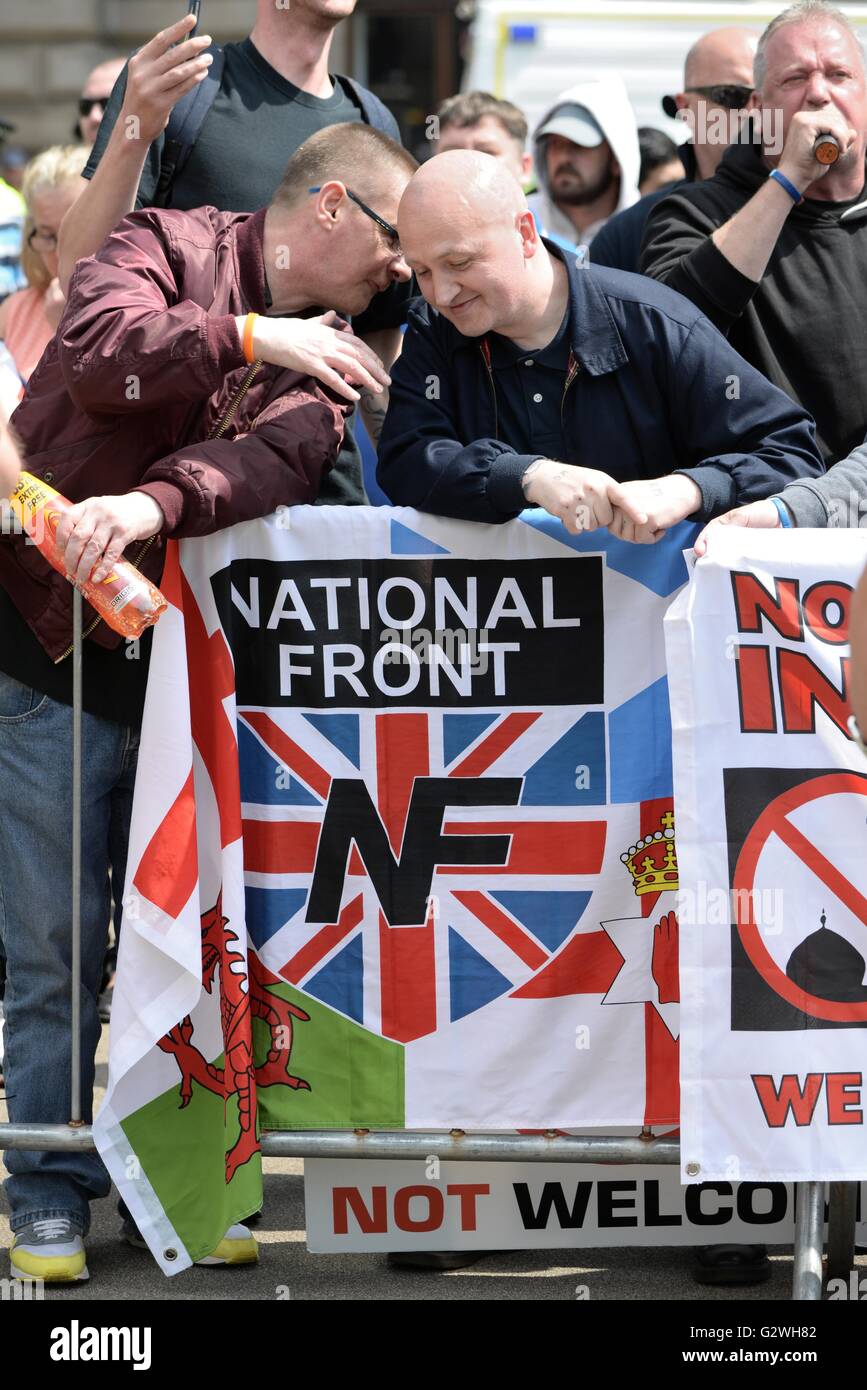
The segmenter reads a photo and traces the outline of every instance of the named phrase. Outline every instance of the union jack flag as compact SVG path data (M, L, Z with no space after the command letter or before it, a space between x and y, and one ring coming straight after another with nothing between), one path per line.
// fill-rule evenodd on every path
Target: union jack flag
M615 604L606 599L606 623L620 622L624 641L606 630L606 681L621 697L597 707L422 709L326 709L235 704L235 670L226 635L213 621L200 579L192 588L182 568L168 570L167 596L184 613L192 737L214 792L221 846L242 845L247 940L270 972L375 1034L406 1045L442 1032L501 1000L546 1000L582 995L601 1003L643 1006L647 1061L646 1122L676 1114L676 1040L660 1014L648 960L623 956L635 937L627 923L655 911L656 896L636 900L620 855L637 838L653 835L672 804L667 690L660 646L637 664L630 657L636 635L647 631L682 578L683 561L676 539L647 556L609 537L569 538L557 525L552 559L569 549L603 551ZM134 883L144 896L174 918L196 886L195 824L200 815L192 771L141 855ZM347 829L345 858L330 866L332 912L318 918L310 906L330 797L337 783L361 786L388 855L387 872L375 873L354 826ZM445 791L435 832L441 851L424 870L424 910L411 920L388 915L389 880L407 871L406 839L415 789L427 781L457 788L453 805ZM392 554L449 553L394 520L390 521ZM496 791L485 801L485 784L513 786L508 802ZM602 1008L613 1029L617 1009ZM462 794L467 782L478 789L471 799Z
M588 902L605 853L606 821L582 807L574 767L599 757L597 722L575 732L574 711L451 714L435 712L301 714L294 711L241 710L239 728L248 935L271 970L382 1035L407 1043L479 1008L534 976L572 933ZM308 890L329 793L335 778L362 778L376 808L398 864L416 779L443 778L455 781L457 803L462 779L517 778L521 794L516 804L444 807L443 836L503 837L504 861L435 865L422 923L391 926L357 845L352 846L336 922L307 922Z

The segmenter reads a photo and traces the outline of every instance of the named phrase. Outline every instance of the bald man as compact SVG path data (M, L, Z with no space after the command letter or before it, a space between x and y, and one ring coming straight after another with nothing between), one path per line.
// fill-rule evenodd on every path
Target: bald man
M574 259L540 237L520 187L503 164L473 151L455 151L435 156L414 173L399 204L398 228L402 250L427 304L412 311L403 352L393 372L390 404L380 444L378 481L392 501L444 515L502 523L529 506L542 506L574 533L605 525L624 539L650 541L685 517L710 518L726 509L727 498L764 498L781 480L821 472L810 421L805 413L746 364L690 303L640 276L577 267Z
M79 118L75 132L76 137L83 143L91 145L95 142L114 84L125 66L126 61L122 56L99 63L89 74L84 84L79 102Z
M729 143L741 133L742 115L751 99L753 90L753 64L758 38L757 31L732 26L711 31L697 40L686 56L682 92L662 98L662 108L669 117L679 116L689 128L690 138L677 149L687 175L678 185L711 178ZM669 186L650 193L629 208L611 218L594 239L590 256L593 264L637 272L642 238L650 210L673 189Z

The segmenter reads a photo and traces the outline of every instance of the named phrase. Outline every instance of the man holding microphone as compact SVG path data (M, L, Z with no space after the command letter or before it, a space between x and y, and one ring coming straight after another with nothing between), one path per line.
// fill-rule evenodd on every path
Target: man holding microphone
M713 178L679 188L652 210L641 251L640 270L690 298L729 338L732 346L815 417L818 441L827 464L844 457L863 440L867 406L867 276L867 194L865 190L865 148L867 144L867 85L862 48L847 18L821 0L804 0L776 16L760 38L755 61L755 84L756 132L783 128L783 150L752 144L731 145ZM726 399L737 399L737 381L725 384ZM836 151L834 163L821 162Z

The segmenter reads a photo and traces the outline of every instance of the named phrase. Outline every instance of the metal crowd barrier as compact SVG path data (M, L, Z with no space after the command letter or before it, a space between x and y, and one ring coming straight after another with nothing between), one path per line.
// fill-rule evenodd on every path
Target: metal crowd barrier
M570 1136L552 1132L539 1135L475 1134L457 1131L355 1131L275 1131L263 1133L260 1146L265 1157L295 1158L412 1159L529 1162L567 1162L593 1164L680 1164L680 1146L675 1140L654 1137L648 1129L635 1138L607 1136ZM91 1127L81 1122L80 1057L80 961L82 630L81 594L73 590L73 741L71 1081L70 1119L67 1125L0 1123L0 1150L75 1151L95 1149ZM823 1288L824 1182L795 1183L796 1221L793 1255L793 1301L821 1301ZM846 1277L854 1264L857 1183L830 1184L827 1278Z

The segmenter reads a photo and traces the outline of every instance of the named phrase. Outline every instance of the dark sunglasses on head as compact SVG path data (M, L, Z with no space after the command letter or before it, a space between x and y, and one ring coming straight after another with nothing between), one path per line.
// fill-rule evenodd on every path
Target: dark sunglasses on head
M396 228L364 203L347 187L345 191L347 195L360 209L366 215L385 231L397 248L399 241L399 235ZM310 194L320 192L322 185L307 189Z
M717 106L736 110L744 108L747 104L753 92L753 88L746 86L734 84L721 84L701 87L687 87L685 91L703 96Z
M80 98L78 105L79 114L83 117L88 117L91 113L94 107L99 107L104 111L107 106L109 98Z

